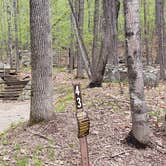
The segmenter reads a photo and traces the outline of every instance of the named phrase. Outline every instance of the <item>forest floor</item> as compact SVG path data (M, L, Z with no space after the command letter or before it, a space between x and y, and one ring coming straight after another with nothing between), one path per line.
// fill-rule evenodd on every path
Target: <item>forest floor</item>
M17 125L13 125L6 131L0 134L0 166L80 166L81 164L79 145L79 141L77 137L77 124L75 116L75 107L72 83L76 82L80 82L82 89L82 93L84 108L89 114L91 125L90 132L88 139L90 166L94 166L166 166L166 134L163 127L163 119L166 109L166 85L162 81L159 86L155 88L145 89L146 99L150 118L149 123L155 138L155 146L149 147L145 149L138 149L129 145L124 141L131 128L131 122L128 89L127 84L123 84L123 94L120 93L119 86L117 83L104 83L102 88L87 89L88 81L87 79L74 81L74 76L62 70L58 70L54 73L58 73L54 79L55 86L54 87L54 108L56 112L56 119L47 123L42 123L32 126L27 126L27 122L21 123ZM17 103L10 103L13 108L19 104ZM19 111L24 111L19 107ZM28 104L26 108L29 108Z

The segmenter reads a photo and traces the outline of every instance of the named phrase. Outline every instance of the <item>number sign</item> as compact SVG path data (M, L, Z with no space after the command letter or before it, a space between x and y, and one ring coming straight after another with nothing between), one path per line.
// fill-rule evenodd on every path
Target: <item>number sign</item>
M74 86L74 92L75 96L76 108L78 109L82 109L83 107L81 93L80 86L81 85L77 84L75 85Z

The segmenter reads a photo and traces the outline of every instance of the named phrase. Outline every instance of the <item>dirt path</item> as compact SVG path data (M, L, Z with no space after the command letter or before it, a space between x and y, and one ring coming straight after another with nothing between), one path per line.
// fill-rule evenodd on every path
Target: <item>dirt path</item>
M28 120L29 116L29 114L30 106L29 101L25 101L27 102L14 102L6 103L0 102L0 132L1 132L9 127L12 123L16 123L20 121L23 121Z

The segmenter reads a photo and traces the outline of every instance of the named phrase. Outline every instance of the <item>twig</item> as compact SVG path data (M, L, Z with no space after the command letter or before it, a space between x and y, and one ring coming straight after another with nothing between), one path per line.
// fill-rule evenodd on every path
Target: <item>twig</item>
M94 162L93 166L96 166L97 161L101 159L108 158L109 161L111 159L117 157L126 153L124 150L123 152L121 152L117 154L110 156L102 156L96 159ZM127 152L128 152L128 151L127 150Z
M40 133L34 132L36 131L28 130L27 131L36 136L40 136L39 137L49 141L51 141L53 140L44 135Z
M112 155L111 157L110 155L110 158L114 158L124 154L127 152L120 152L120 153Z

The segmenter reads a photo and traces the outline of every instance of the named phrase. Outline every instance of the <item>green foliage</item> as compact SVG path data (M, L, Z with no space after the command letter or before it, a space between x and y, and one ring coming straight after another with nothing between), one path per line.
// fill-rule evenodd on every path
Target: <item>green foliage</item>
M55 104L54 108L56 112L61 112L65 110L66 106L72 102L73 100L73 95L74 94L70 93L68 94L63 97L59 98Z
M57 49L61 49L62 46L67 47L69 47L71 28L70 19L71 21L70 15L70 11L68 3L68 0L51 0L51 26L53 41L53 47ZM19 28L18 26L19 32L19 44L22 48L26 49L29 48L30 41L30 37L29 12L30 14L29 5L29 1L25 0L19 0L19 12L18 16ZM84 21L84 38L85 42L88 47L88 49L92 46L93 34L93 24L94 4L94 0L88 1L90 2L85 1L85 6L84 4L85 9L84 14L85 14ZM0 10L1 14L0 21L1 26L0 27L0 39L1 47L4 48L7 40L7 35L8 31L7 24L7 11L6 13L7 5L7 1L1 0L0 1ZM147 0L147 13L148 31L148 35L149 39L151 39L154 32L155 24L155 1L153 0ZM121 4L119 17L118 24L118 31L119 33L118 37L120 41L124 41L124 27L123 4L123 0L121 0ZM143 1L140 1L140 12L142 32L143 32L144 18L143 5ZM13 42L14 40L14 20L12 17L12 27L11 27L13 34ZM90 21L90 25L88 24L88 20ZM11 9L12 7L12 2L11 4ZM100 8L102 9L102 4ZM13 15L13 9L11 12L12 12Z
M161 120L161 118L164 114L165 116L166 110L155 110L157 111L153 111L149 112L149 116L157 121L158 124Z

